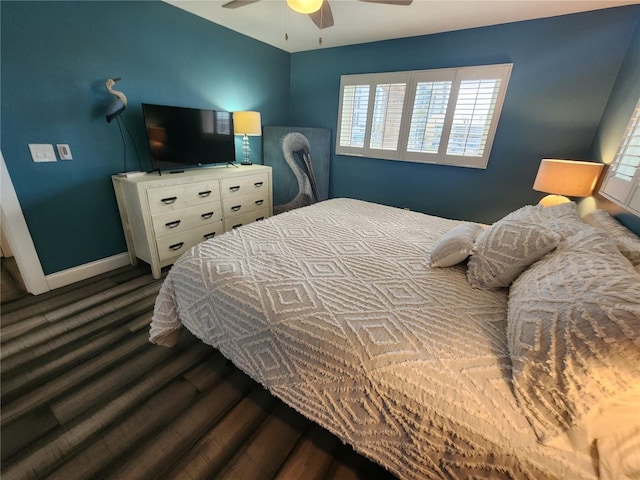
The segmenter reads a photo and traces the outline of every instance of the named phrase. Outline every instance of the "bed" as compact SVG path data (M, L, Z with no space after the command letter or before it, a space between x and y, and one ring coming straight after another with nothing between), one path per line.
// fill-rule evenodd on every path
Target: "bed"
M216 349L283 401L402 479L574 479L625 478L637 465L636 453L618 459L620 450L638 447L638 379L640 375L640 275L633 265L640 263L640 244L629 231L614 237L602 230L609 219L597 217L590 225L578 217L573 203L559 208L524 207L488 227L351 199L333 199L250 224L192 248L176 262L167 276L157 298L149 341L168 346L175 344L182 326ZM614 418L626 419L595 453L594 439L606 437L595 426Z

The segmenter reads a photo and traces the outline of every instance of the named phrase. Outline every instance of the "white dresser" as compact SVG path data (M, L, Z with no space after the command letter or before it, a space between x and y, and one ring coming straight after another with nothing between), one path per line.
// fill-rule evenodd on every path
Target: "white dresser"
M272 176L271 167L259 165L237 166L222 165L188 170L181 173L154 173L128 178L116 176L112 178L131 262L134 266L138 258L150 264L154 278L159 278L161 268L171 264L183 253L192 246L243 225L272 216Z

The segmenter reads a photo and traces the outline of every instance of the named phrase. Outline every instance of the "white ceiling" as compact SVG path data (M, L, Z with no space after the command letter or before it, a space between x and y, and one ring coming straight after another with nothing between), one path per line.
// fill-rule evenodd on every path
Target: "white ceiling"
M221 8L229 0L164 0L168 3L218 24L291 53L296 52L382 40L415 36L573 13L632 4L640 4L640 0L416 0L409 6L389 5L362 2L358 0L329 0L335 23L332 27L319 30L307 15L298 14L288 9L285 0L264 0L235 9ZM322 45L318 43L322 36Z

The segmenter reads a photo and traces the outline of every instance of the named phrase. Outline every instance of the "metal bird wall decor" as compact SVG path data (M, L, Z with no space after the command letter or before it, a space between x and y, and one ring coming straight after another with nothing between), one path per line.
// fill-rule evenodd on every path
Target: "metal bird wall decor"
M105 83L105 87L108 93L109 93L115 97L112 101L107 110L106 114L106 118L107 122L109 122L122 113L125 109L127 105L127 99L125 95L121 91L113 90L112 88L117 81L121 80L121 77L116 77L112 79L108 79Z

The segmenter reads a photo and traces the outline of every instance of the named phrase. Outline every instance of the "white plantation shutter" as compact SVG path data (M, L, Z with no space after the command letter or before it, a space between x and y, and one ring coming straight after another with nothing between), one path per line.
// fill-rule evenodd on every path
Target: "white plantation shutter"
M369 145L371 149L391 150L397 150L398 142L400 131L406 87L406 83L395 83L393 84L387 84L377 85L373 109L371 133Z
M500 79L486 79L484 80L466 80L461 82L459 89L447 150L447 154L452 155L473 156L478 157L483 155L494 113L500 85Z
M629 208L640 215L640 99L639 99L628 125L615 157L608 171L607 176L602 186L600 193L617 203Z
M361 85L347 85L343 90L343 97L341 103L342 114L341 115L341 123L339 131L339 145L347 147L363 147L365 135L368 110L369 96L369 85L365 84Z
M337 154L356 155L408 161L436 163L482 168L486 167L508 83L512 64L359 75L346 75L341 77ZM356 144L352 130L356 86L367 92L359 97L361 114Z
M414 101L407 147L407 152L438 153L452 84L452 81L433 81L431 82L417 82L415 99Z

